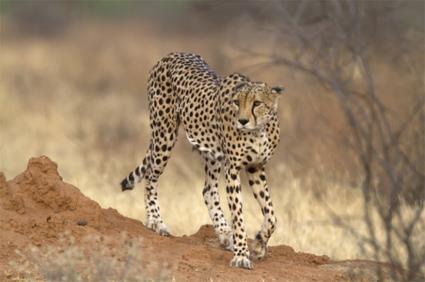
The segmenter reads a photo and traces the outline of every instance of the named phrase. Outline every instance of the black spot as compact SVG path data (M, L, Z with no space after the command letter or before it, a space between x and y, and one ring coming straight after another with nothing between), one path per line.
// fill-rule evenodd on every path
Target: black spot
M210 186L208 185L206 186L205 186L202 192L204 196L210 189Z
M254 173L257 172L257 168L255 167L250 167L246 170L250 173Z
M238 179L237 178L237 175L235 174L231 174L231 178L234 180Z
M263 239L260 233L256 233L258 234L255 236L255 239L261 242L263 242Z
M259 195L260 195L261 198L264 198L265 194L264 195L264 191L260 191Z
M261 173L260 178L263 182L264 180L265 182L266 178L264 174L262 174Z
M135 174L138 176L140 176L140 169L139 171L140 167L137 167L135 170Z

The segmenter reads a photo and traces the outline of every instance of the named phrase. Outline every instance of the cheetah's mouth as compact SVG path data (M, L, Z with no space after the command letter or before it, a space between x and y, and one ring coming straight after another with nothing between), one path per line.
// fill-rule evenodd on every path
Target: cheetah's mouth
M250 132L255 131L259 129L260 128L256 126L252 127L254 126L240 125L238 122L236 125L236 129L244 132Z

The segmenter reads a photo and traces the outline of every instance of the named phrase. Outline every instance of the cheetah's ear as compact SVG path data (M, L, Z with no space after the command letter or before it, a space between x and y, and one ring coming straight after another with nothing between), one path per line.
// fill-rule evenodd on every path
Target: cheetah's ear
M283 88L285 87L280 86L276 86L271 88L271 93L275 94L279 94L283 93L285 89Z
M248 86L248 83L246 82L242 82L238 83L234 88L234 91L237 92L241 91L241 90L247 86Z
M284 88L280 86L274 86L276 87L272 87L270 91L271 95L270 95L273 101L273 107L274 111L277 111L278 105L278 101L282 94L284 90Z

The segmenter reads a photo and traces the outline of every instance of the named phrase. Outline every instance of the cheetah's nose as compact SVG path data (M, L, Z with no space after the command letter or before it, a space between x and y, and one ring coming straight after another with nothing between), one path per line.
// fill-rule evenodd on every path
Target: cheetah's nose
M249 120L247 119L240 119L238 120L241 125L243 125L247 124Z

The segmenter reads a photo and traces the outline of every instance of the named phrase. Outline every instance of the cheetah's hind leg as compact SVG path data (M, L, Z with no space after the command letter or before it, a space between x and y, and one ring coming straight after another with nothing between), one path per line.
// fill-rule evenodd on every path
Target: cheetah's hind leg
M168 235L170 234L162 219L160 212L160 207L158 197L158 181L164 170L170 157L177 138L179 123L178 115L175 109L176 107L175 103L176 101L173 97L173 92L154 89L150 92L150 113L151 131L150 154L148 158L148 168L145 175L145 204L147 220L146 221L146 226L161 235Z
M226 221L222 210L220 204L220 198L218 188L218 182L221 168L221 164L219 161L210 159L204 155L205 165L205 183L203 191L204 202L208 209L209 215L212 221L214 229L218 237L220 243L225 249L229 250L233 250L233 237L232 230Z

